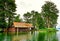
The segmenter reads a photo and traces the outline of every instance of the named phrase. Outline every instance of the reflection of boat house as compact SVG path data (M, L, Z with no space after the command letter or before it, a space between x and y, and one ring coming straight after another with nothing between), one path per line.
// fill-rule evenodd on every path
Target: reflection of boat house
M15 23L14 21L13 26L15 29L16 32L18 28L18 31L23 31L32 30L33 27L32 24L28 23L16 22Z
M16 34L12 37L12 41L27 41L33 38L32 37L32 36L30 32L28 34L28 32L24 34L20 33L22 34Z

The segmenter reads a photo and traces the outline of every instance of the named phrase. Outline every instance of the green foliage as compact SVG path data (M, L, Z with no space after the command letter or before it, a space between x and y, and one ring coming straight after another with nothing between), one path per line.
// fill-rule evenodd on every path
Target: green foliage
M31 13L27 12L28 13L24 14L25 21L28 23L32 23L35 28L38 29L44 28L44 22L42 17L41 14L35 11L31 11Z
M46 1L46 2L42 7L42 14L44 18L46 26L46 27L50 28L48 27L52 27L56 26L57 22L58 14L57 13L59 12L57 8L56 9L56 5L52 2Z
M31 16L32 15L28 12L23 15L24 17L24 19L26 23L30 23L31 18L30 20Z
M7 24L6 21L9 21L8 22L8 27L11 27L13 22L13 20L15 13L13 13L17 10L14 9L16 8L15 1L13 0L2 0L4 1L0 0L0 25L1 29L3 26L5 28ZM8 19L9 20L7 20L7 19Z
M0 28L6 28L7 24L5 20L5 16L3 11L1 11L0 14Z
M39 27L39 29L47 27L49 28L50 27L56 27L58 15L57 13L59 12L57 8L56 9L56 5L52 2L46 1L46 2L42 7L42 12L40 13L37 12L33 10L33 11L25 13L23 16L24 16L24 19L26 23L32 23L34 27L38 29ZM16 7L15 2L14 0L2 0L4 1L0 0L0 28L2 28L11 27L14 21L15 22L19 22L23 21L19 18L20 16L21 15L14 16L17 14L13 13L16 11Z
M44 23L45 23L41 15L42 14L38 14L37 21L38 26L36 26L40 28L38 29L42 29L45 28Z
M41 33L39 32L37 41L45 41L45 33Z
M43 17L40 15L42 14L35 11L31 11L32 17L32 21L31 19L33 26L37 29L39 29L44 28L44 24Z
M31 13L27 12L28 13L24 14L25 21L29 23L32 23L34 27L38 27L39 29L47 27L49 28L50 27L56 27L58 15L57 13L59 12L57 8L56 9L56 5L52 2L46 1L46 2L42 7L42 11L43 12L39 13L35 11L31 11Z
M21 18L20 20L20 15L19 13L16 17L15 15L14 22L21 22L22 20Z

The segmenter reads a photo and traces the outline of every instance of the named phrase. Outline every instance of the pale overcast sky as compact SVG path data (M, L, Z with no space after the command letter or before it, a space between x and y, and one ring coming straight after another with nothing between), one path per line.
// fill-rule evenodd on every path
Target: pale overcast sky
M16 2L15 2L17 6L16 11L17 9L16 13L21 15L22 18L23 16L23 14L27 12L29 12L33 10L40 12L41 12L41 7L45 2L46 1L51 1L49 0L16 0ZM50 0L56 4L59 11L60 13L60 0ZM60 14L59 12L58 22L57 20L58 24L57 27L60 27Z

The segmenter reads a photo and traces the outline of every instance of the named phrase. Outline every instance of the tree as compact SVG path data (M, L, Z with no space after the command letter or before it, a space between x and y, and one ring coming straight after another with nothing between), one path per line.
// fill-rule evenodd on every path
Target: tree
M36 26L40 29L46 28L45 27L45 23L41 14L41 13L37 15L37 20L36 24L37 22Z
M20 20L20 15L19 13L16 17L15 15L14 22L21 22L22 20L21 18Z
M40 12L39 14L37 11L32 10L30 14L30 12L28 12L24 14L24 18L27 23L29 23L33 24L33 26L37 29L45 28L44 27L44 21L42 16Z
M31 11L32 17L32 23L35 28L38 29L44 28L44 23L43 18L40 12L39 14L37 11Z
M0 28L6 28L7 24L5 20L5 17L4 12L0 12Z
M58 14L57 13L59 12L57 8L56 9L56 5L52 2L46 1L46 2L42 7L42 14L44 18L45 22L47 28L48 26L48 28L56 26L57 22Z
M15 14L14 12L16 11L16 5L15 5L15 0L4 0L2 1L2 0L0 0L0 19L2 20L0 21L2 24L0 24L1 25L5 27L4 24L7 24L5 23L7 18L9 19L7 20L8 21L8 27L11 27L13 22L13 19ZM3 14L2 14L3 13ZM1 15L2 15L2 16ZM3 21L4 20L4 21ZM1 21L2 21L2 22ZM3 24L4 23L4 24Z
M31 14L28 12L23 15L26 23L31 23L31 19L29 18L31 18Z
M31 11L32 16L31 21L34 27L36 27L36 14L34 10Z

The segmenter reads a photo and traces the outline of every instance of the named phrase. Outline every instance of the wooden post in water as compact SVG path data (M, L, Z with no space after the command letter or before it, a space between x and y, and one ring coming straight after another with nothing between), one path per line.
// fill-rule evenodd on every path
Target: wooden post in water
M17 38L18 36L18 26L17 28Z

